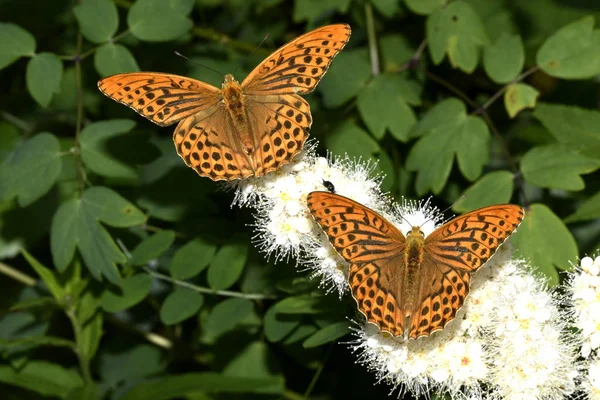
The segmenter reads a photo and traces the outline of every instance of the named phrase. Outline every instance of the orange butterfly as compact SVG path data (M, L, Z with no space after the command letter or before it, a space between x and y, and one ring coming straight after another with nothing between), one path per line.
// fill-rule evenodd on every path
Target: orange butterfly
M327 192L312 192L307 197L308 208L339 254L350 264L349 283L360 312L372 323L395 336L405 336L415 339L442 329L454 318L469 292L471 274L481 267L516 229L524 218L524 210L519 206L508 204L485 207L455 218L438 228L426 237L417 225L405 237L396 227L376 212L348 198Z
M302 148L308 136L312 120L309 104L300 96L312 92L326 72L333 59L349 40L351 30L347 24L337 24L322 27L302 35L277 50L255 68L240 85L230 73L226 75L221 89L194 79L170 74L147 72L118 74L99 80L98 87L105 95L129 107L159 126L167 126L178 122L173 138L178 153L186 163L200 175L216 180L231 180L264 175L289 162Z

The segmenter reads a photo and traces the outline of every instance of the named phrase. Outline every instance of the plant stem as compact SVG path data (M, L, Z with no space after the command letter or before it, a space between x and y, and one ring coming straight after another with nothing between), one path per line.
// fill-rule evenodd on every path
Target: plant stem
M376 36L372 6L370 1L365 1L365 12L368 38L370 59L371 63L371 73L373 77L379 76L380 72L380 68L379 59Z
M27 286L36 286L37 280L27 275L4 263L0 262L0 273L5 275Z
M335 342L332 342L329 346L325 354L323 362L320 365L314 375L309 385L304 394L304 400L308 399L314 388L317 382L332 351L335 344Z
M80 137L83 121L83 94L82 81L81 60L80 58L83 38L81 32L78 32L77 37L77 43L75 60L76 89L77 91L77 115L73 154L75 159L76 168L78 173L78 185L80 197L83 193L84 187L84 183L86 179L86 175L83 166L80 153Z
M83 378L86 384L92 384L93 382L90 369L90 361L84 353L82 346L83 346L81 337L82 333L82 327L76 315L75 306L67 305L66 313L71 322L73 329L75 338L76 348L76 353L80 366L82 372Z
M508 89L511 84L517 83L523 80L528 76L539 70L539 66L534 66L517 77L514 80L507 84L500 90L491 97L481 108L487 110L504 92Z
M249 294L224 290L215 290L208 288L195 285L187 282L172 278L166 275L157 272L147 267L142 268L149 274L159 279L170 282L181 287L185 287L201 293L223 296L241 298L252 300L272 299L276 298L275 296L262 294L258 293L253 294Z

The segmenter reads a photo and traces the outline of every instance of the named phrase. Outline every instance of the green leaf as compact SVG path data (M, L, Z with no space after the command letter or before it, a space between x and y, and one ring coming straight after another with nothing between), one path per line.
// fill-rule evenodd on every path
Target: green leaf
M100 312L96 312L83 326L80 333L80 341L78 344L78 351L89 360L92 360L98 349L103 333L103 314ZM94 301L95 304L97 299L94 299L90 296L82 298L86 301Z
M395 182L395 175L398 169L398 167L383 149L378 155L378 160L377 165L373 173L375 175L381 174L383 177L380 187L382 191L386 192L391 191Z
M285 345L293 344L303 340L315 333L318 329L317 327L311 324L301 324L288 335L282 343ZM284 315L287 317L295 317L292 315Z
M399 9L399 5L397 0L370 0L377 10L386 17L389 18L393 17L397 13Z
M300 22L304 20L311 22L323 17L323 15L329 14L336 11L345 14L350 6L351 0L329 0L325 1L317 0L295 0L294 3L293 20L296 22Z
M537 268L549 276L553 276L553 268L557 267L563 270L570 270L571 266L570 262L577 259L578 253L577 245L571 233L560 219L546 206L542 204L534 204L526 210L524 222L511 237L519 256L529 260L534 268Z
M21 131L15 126L4 121L0 121L0 164L2 164L18 146L23 141L21 135Z
M241 243L229 243L222 246L216 253L208 269L207 278L209 286L215 290L220 290L228 288L234 284L240 277L247 260L248 248L248 244L239 242Z
M104 391L101 395L99 387L95 383L91 382L92 383L86 383L84 386L75 388L66 395L65 400L80 400L99 399L103 397Z
M65 368L57 364L44 361L28 361L22 368L16 369L9 365L0 365L0 382L32 391L45 396L51 396L62 397L67 393L75 388L83 386L83 381L79 374L74 370Z
M596 171L600 166L600 160L585 156L581 152L566 145L558 144L542 146L535 147L525 154L521 161L521 170L526 181L531 184L541 187L575 191L584 189L585 184L580 175L590 173Z
M98 122L87 125L82 131L80 136L81 154L82 160L89 169L101 175L109 177L118 178L126 180L134 180L138 178L138 174L134 166L128 164L121 159L117 158L113 152L120 147L114 145L111 150L111 143L116 143L118 146L118 140L130 131L135 125L135 121L124 119L117 119Z
M35 37L19 26L11 23L0 23L0 70L11 64L23 56L34 56L36 45Z
M100 298L98 293L94 290L86 290L80 298L77 310L77 316L78 320L82 323L86 323L92 319L100 309Z
M482 22L480 18L467 3L459 0L451 3L446 7L438 9L427 18L426 29L430 53L435 64L440 64L446 53L452 66L468 73L473 72L477 66L480 48L488 44L489 40Z
M537 63L540 68L549 75L559 78L568 79L585 79L590 78L600 73L600 30L594 30L594 17L587 16L562 28L544 42L537 53Z
M108 43L97 49L94 55L94 65L100 76L105 77L119 73L132 72L136 72L140 70L136 60L131 52L125 47L119 44Z
M513 83L515 84L510 84L504 94L504 104L509 116L513 118L521 111L526 108L534 108L538 97L539 93L536 89L526 84L520 83Z
M358 109L365 123L375 138L380 139L384 136L387 128L397 140L404 142L408 141L408 133L412 127L416 122L416 118L413 111L408 105L403 97L403 79L396 74L383 74L378 76L364 89L360 93L357 100Z
M253 315L254 309L254 305L250 300L239 298L229 298L217 304L210 313L203 328L206 335L210 338L216 338L224 333L232 330L249 319Z
M466 190L462 199L456 202L452 209L456 212L463 213L490 205L508 203L511 198L513 190L513 174L507 171L497 171L485 175Z
M279 377L271 378L248 378L228 376L210 372L203 372L199 373L192 373L181 375L169 375L150 381L143 382L132 386L120 400L146 400L150 398L156 400L179 398L204 392L215 393L241 393L282 394L285 389L285 383L284 379Z
M582 203L573 214L572 214L563 220L567 223L571 223L574 222L591 220L595 219L600 218L600 191Z
M109 0L84 0L74 7L73 11L81 29L81 32L84 37L94 43L101 43L110 39L117 31L119 22L117 8L115 4Z
M128 347L114 353L106 351L99 354L99 371L104 381L111 383L117 383L125 380L130 381L134 381L144 377L154 375L160 372L164 369L164 358L161 349L148 344L141 344L133 347ZM135 365L135 368L130 367Z
M520 36L511 34L504 32L495 42L484 49L483 60L484 69L489 77L496 83L503 84L510 82L516 78L523 68L525 60L525 50Z
M59 304L53 297L47 296L42 297L21 301L18 302L11 305L9 311L23 311L39 309L47 309L58 308Z
M88 269L97 280L103 275L113 283L119 283L120 277L115 263L125 263L126 259L109 234L98 222L102 222L115 227L126 227L138 225L146 221L143 213L116 193L105 187L93 187L85 191L81 199L72 199L62 204L57 211L52 221L50 241L52 254L55 266L60 270L64 270L73 258L75 248L78 248Z
M328 311L332 309L332 304L324 297L317 297L309 295L300 295L296 296L288 297L278 302L274 307L277 313L286 314L316 314Z
M157 42L174 40L180 37L189 31L193 24L187 16L191 10L188 11L182 7L183 0L175 1L153 0L137 0L131 7L129 11L127 21L132 34L137 38L144 41L153 41Z
M272 372L277 361L273 353L269 351L269 348L265 342L256 341L251 343L239 353L236 356L223 370L223 374L228 376L250 378L265 378L278 376Z
M70 350L75 346L74 342L61 338L49 336L45 336L27 337L28 336L20 338L10 340L6 340L0 337L0 345L5 348L10 348L16 346L29 345L27 346L31 349L35 347L46 346L61 347L66 348Z
M136 266L144 265L163 254L173 243L175 239L175 232L169 230L165 230L156 233L140 242L131 253L131 257L130 264Z
M428 15L432 13L440 8L445 4L446 4L446 0L405 0L405 3L408 9L417 14L424 15Z
M432 108L413 128L410 136L422 136L410 150L405 167L411 171L417 171L416 190L418 195L422 195L429 190L436 194L441 192L447 182L455 156L460 170L468 180L475 180L481 175L484 165L489 161L489 145L490 135L487 126L480 117L467 115L464 104L456 99L449 99L443 101Z
M323 102L325 106L331 108L338 107L358 95L361 90L366 84L371 76L369 59L367 51L362 48L357 50L345 50L338 54L331 64L327 73L318 86L323 98Z
M152 281L152 277L144 273L140 273L124 279L123 280L120 288L110 289L105 290L101 297L101 304L103 309L110 313L115 313L134 306L145 298L149 292Z
M327 147L334 155L343 157L345 155L351 158L360 158L365 159L376 158L375 154L381 151L378 142L373 139L369 134L353 122L347 121L338 126L333 132L325 137L325 143Z
M396 34L390 34L381 37L379 41L379 46L381 50L381 60L382 70L388 73L395 73L401 71L412 58L416 50L406 37ZM420 103L421 93L422 89L416 81L403 79L400 81L404 84L402 95L409 104L413 105L417 105L414 100ZM415 88L417 89L415 94Z
M35 202L50 190L54 185L61 172L62 166L59 141L55 136L49 133L40 133L19 145L14 151L10 153L1 166L0 173L0 199L6 200L16 196L21 207L25 207Z
M41 53L36 55L28 62L26 70L26 83L28 91L37 103L44 107L48 106L54 94L59 92L63 73L63 66L61 61L54 53Z
M329 325L321 329L312 335L302 343L304 348L310 348L320 346L326 343L334 341L346 335L350 332L347 321L343 321Z
M60 284L58 279L54 272L49 269L42 264L40 262L24 249L20 250L29 264L36 272L40 278L41 278L52 295L58 302L58 303L62 304L65 293L64 287Z
M282 340L292 332L299 325L303 315L285 314L278 313L275 306L271 306L265 314L264 321L264 331L267 339L272 342L278 342Z
M172 276L177 279L187 279L196 276L212 262L216 252L216 245L207 242L201 238L195 238L180 248L175 254L169 267Z
M0 318L0 337L4 343L0 343L0 350L4 358L9 358L13 356L22 357L24 353L29 353L32 349L40 345L44 345L48 338L46 334L49 324L32 313L20 312L12 312ZM53 337L51 340L57 339Z
M600 111L594 110L589 110L571 106L540 103L536 107L533 115L537 118L552 135L557 140L561 143L568 144L572 147L580 150L586 155L597 158L600 153L600 132L598 128L600 125Z
M166 298L162 304L160 311L160 315L161 321L167 325L172 325L183 321L197 314L203 304L204 300L203 296L199 293L190 289L184 288L178 288Z

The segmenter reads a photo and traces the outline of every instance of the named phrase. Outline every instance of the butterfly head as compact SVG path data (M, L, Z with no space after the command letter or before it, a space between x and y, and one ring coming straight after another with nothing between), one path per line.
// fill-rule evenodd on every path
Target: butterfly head
M224 88L229 85L235 82L236 84L237 82L233 75L231 74L226 74L224 80L224 81L222 84L222 88Z
M231 74L227 74L224 81L222 85L222 96L225 101L227 108L234 109L233 111L243 108L243 93L242 88L240 84Z
M412 237L419 237L423 238L425 235L424 233L419 226L412 226L411 230L408 232L407 237L407 238Z

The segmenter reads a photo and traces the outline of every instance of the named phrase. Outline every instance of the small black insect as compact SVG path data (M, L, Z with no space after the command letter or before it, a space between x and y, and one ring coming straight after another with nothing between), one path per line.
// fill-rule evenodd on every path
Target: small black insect
M324 180L322 180L323 185L330 193L334 193L335 195L335 187L332 182Z

